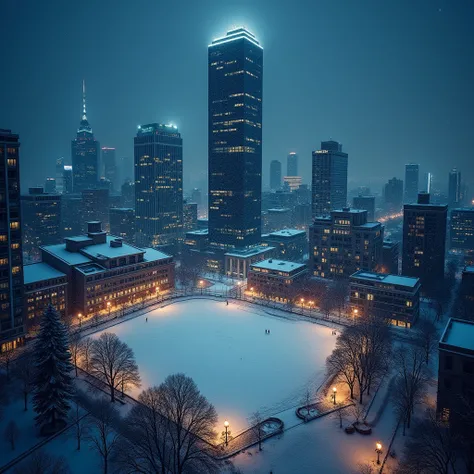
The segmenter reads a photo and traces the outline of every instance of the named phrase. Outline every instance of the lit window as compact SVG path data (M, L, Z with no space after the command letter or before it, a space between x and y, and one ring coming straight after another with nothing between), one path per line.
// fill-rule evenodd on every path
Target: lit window
M372 301L374 300L374 295L369 293L367 295L367 300Z

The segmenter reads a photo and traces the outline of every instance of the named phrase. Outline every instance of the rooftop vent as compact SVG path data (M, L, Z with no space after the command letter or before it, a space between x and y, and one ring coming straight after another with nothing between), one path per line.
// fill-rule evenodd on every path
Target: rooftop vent
M269 263L272 263L272 259L269 259Z
M343 211L345 212L349 212L350 211L350 207L343 207Z
M117 238L110 241L110 247L115 248L122 247L123 243L123 242L121 238Z

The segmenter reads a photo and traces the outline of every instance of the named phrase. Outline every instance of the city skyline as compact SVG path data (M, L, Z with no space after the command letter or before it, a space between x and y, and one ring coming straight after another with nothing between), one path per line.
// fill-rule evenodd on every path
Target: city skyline
M133 141L129 138L138 123L148 123L154 120L168 120L176 123L186 138L184 188L202 187L206 172L206 72L205 63L206 45L229 28L232 23L245 25L260 38L267 54L264 88L268 106L264 110L263 185L268 186L270 161L275 158L283 162L290 150L298 152L302 176L309 176L312 152L321 140L333 138L342 143L352 157L349 167L349 188L363 180L362 170L369 166L373 171L370 180L380 188L388 175L403 178L404 163L419 163L423 171L429 170L445 188L450 167L445 160L454 139L462 151L454 164L461 171L468 184L474 180L469 166L469 124L473 94L469 87L474 70L469 61L459 61L454 51L464 51L463 56L469 57L470 46L466 19L472 6L464 5L436 8L426 3L415 5L402 3L385 8L383 12L374 7L357 15L348 4L340 21L345 28L343 38L330 45L315 42L328 29L323 20L337 7L330 5L303 8L308 15L293 16L270 12L270 2L262 2L257 6L244 3L240 10L231 2L225 6L207 1L202 10L214 13L202 21L192 22L190 18L195 11L191 3L180 21L189 27L189 33L178 37L166 29L159 34L170 38L168 49L161 54L175 66L175 71L154 80L156 88L148 79L143 79L131 90L128 72L118 72L114 42L107 43L100 54L87 56L73 39L55 43L58 33L54 28L38 41L54 53L59 46L65 66L53 79L42 74L26 86L31 92L20 95L19 85L7 83L6 107L0 111L0 121L24 136L22 146L26 169L23 175L23 188L40 184L46 176L54 176L54 164L60 156L69 157L67 140L77 128L78 89L84 77L88 85L88 114L98 141L117 148L117 159L128 158L127 171L120 170L122 178L132 174ZM69 28L70 22L59 2L50 19L29 29L24 27L8 30L14 46L7 54L15 66L24 44L31 36L43 34L50 21L60 22L62 28ZM306 46L300 33L291 36L283 35L284 24L306 23L316 11L317 35ZM371 39L349 17L354 14L380 38L372 59L365 59L362 54ZM308 66L289 52L299 44L316 51L314 65ZM384 36L382 29L403 18L407 28L394 50L395 30ZM329 66L349 70L353 80L348 84L327 73L328 68L317 65L329 62ZM125 21L126 6L122 11L106 11L112 17L105 27L112 39L116 40L113 22ZM133 69L142 63L144 56L131 57L126 48L125 57ZM185 89L181 85L188 65L196 73ZM384 46L391 51L391 60L386 72L382 66ZM362 125L353 114L363 104L367 113ZM421 17L426 18L421 36L411 28ZM102 21L106 12L98 7L90 21ZM42 127L55 128L55 140L47 139ZM23 20L27 26L34 20L35 4ZM352 109L340 115L335 99ZM325 114L309 113L313 101ZM179 12L171 6L166 13L171 21ZM8 4L6 10L14 20L16 5ZM276 110L278 90L287 91ZM41 124L28 110L41 110ZM91 4L86 2L80 16L90 13ZM112 67L103 72L101 59L109 61ZM26 62L30 68L35 67L35 58L31 54ZM123 40L131 41L128 23ZM314 73L318 73L318 88L311 80ZM440 73L427 77L425 70L436 70ZM447 89L460 96L461 100L447 95ZM86 36L80 40L88 45L92 40ZM298 87L292 87L287 69ZM178 64L173 56L187 59ZM144 33L132 41L144 41ZM48 66L53 58L42 58ZM370 139L370 150L363 146ZM25 36L17 40L19 31ZM384 83L382 88L373 82Z

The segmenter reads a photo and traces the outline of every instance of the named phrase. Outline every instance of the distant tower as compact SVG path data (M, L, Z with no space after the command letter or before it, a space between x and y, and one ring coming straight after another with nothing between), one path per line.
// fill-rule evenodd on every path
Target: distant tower
M56 160L55 172L56 186L56 191L61 194L63 191L64 185L63 180L64 158L62 157Z
M277 160L272 160L270 164L270 188L273 190L277 190L281 188L281 162Z
M287 157L287 176L298 176L298 155L294 152L290 152Z
M400 211L402 207L403 203L403 181L394 177L387 182L384 187L384 198L385 204L387 209L393 211Z
M77 136L72 142L72 154L73 180L74 192L80 192L85 189L96 189L99 177L99 153L100 147L99 142L95 140L92 130L87 120L86 109L85 80L82 85L83 103L82 119L79 127L77 131Z
M117 177L118 179L115 152L115 148L107 147L101 147L102 155L102 169L103 175L106 179L110 181L113 190L117 189Z
M462 195L461 188L461 173L455 168L450 171L449 175L448 192L448 204L450 208L455 208L460 206L461 202Z
M332 210L345 208L347 204L347 184L348 154L341 151L343 146L334 140L321 142L321 149L312 152L312 213L313 217L329 214Z
M418 195L419 187L419 164L405 164L405 184L404 203L416 203Z

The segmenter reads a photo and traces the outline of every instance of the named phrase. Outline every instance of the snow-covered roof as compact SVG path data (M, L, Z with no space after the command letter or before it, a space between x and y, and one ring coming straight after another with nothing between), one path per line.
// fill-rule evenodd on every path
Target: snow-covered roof
M260 246L256 247L245 250L240 251L236 250L226 253L225 256L227 256L239 258L243 258L243 259L247 258L268 252L275 249L275 247L271 247Z
M66 240L67 240L75 242L85 242L90 241L91 243L93 242L92 238L86 235L79 235L81 236L77 236L67 237Z
M252 268L256 268L272 270L287 272L291 272L295 270L302 270L307 266L304 264L288 261L273 259L268 259L251 265Z
M282 229L284 230L274 231L276 232L272 232L267 236L283 237L287 237L306 234L306 231L302 230L292 229Z
M287 208L271 208L273 209L268 209L268 212L275 213L286 213L291 211L291 209Z
M41 281L57 278L65 277L66 275L45 263L35 263L37 264L25 265L23 268L23 279L25 285Z
M95 244L82 248L81 251L85 254L95 258L102 256L108 258L115 258L144 253L144 250L133 246L122 241L122 245L115 247L110 246L110 242L119 238L117 237L108 235L106 243Z
M204 235L208 235L208 230L207 228L205 229L199 229L191 231L187 231L186 234L187 235L194 236L192 235L200 236Z
M168 258L172 257L171 256L163 252L150 248L146 248L145 251L144 257L144 261L148 262L160 260Z
M90 262L92 261L87 257L78 252L71 252L67 250L65 245L63 242L62 244L58 244L46 246L42 247L43 250L64 261L69 265L78 265Z
M379 222L368 222L366 223L355 227L364 228L373 228L377 227L381 225Z
M474 351L474 321L469 321L451 318L443 334L440 342L452 346L463 349Z
M415 277L400 276L400 275L385 274L360 270L353 274L351 278L363 279L369 281L408 287L413 288L419 283L419 279Z

